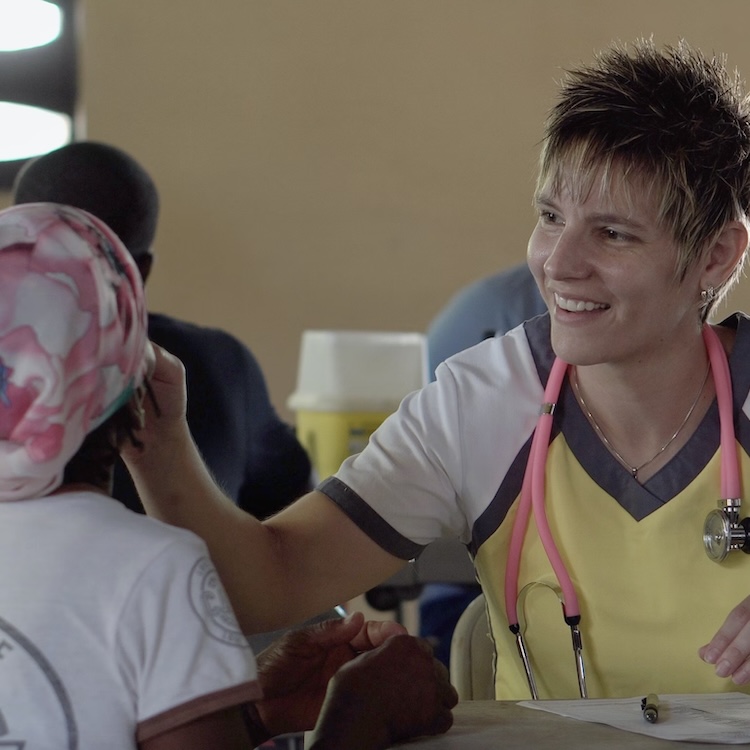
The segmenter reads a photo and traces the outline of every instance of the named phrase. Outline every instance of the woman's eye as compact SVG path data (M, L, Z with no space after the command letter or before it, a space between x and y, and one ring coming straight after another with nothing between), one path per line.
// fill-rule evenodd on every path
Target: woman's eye
M553 224L558 223L559 219L556 213L548 210L540 210L540 220L545 223Z
M603 231L605 237L609 240L617 241L618 240L625 240L627 236L613 229L609 228L605 228Z

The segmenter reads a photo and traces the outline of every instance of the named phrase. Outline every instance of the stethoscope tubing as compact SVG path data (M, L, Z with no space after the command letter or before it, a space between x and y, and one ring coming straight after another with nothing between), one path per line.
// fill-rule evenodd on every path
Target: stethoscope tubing
M717 334L710 326L706 325L703 329L703 336L706 346L711 366L712 374L714 380L720 424L721 466L721 498L740 498L740 475L734 426L732 389L730 372L726 354Z
M535 521L544 547L562 590L566 617L580 616L580 610L575 588L559 553L547 521L544 499L546 463L555 407L561 391L563 383L569 364L557 357L553 363L544 393L544 401L533 436L516 516L512 531L505 574L505 603L509 623L517 626L519 620L517 612L519 573L524 541L530 515L533 507Z

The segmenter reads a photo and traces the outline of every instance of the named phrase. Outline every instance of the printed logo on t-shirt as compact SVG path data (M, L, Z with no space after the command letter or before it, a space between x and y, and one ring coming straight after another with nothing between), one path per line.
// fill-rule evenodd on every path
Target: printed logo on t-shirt
M235 615L217 572L211 560L204 556L196 562L190 574L189 583L190 600L193 608L209 634L216 639L227 644L242 647L249 647L249 643L241 631Z
M49 661L34 643L11 624L0 618L0 747L9 750L47 746L53 741L55 747L67 750L77 750L79 737L71 700L63 682Z

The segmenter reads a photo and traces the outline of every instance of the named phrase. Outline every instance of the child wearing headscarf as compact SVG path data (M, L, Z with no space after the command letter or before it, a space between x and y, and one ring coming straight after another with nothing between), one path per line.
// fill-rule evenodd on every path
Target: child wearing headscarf
M150 349L146 333L146 314L140 277L129 254L108 227L84 211L52 204L30 204L0 211L0 712L0 734L4 742L38 748L133 750L202 720L220 721L226 710L260 697L255 661L201 540L192 534L131 513L107 495L112 465L120 441L138 427Z

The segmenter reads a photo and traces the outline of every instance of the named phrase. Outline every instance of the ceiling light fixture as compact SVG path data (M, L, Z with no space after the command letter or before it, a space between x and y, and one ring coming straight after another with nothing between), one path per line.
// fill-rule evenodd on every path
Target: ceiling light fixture
M71 118L64 114L37 107L7 102L0 102L0 161L10 161L27 158L55 149L71 141L72 129Z
M45 45L53 41L60 35L62 26L62 15L60 7L56 4L45 0L0 0L0 51L12 51L32 48Z

